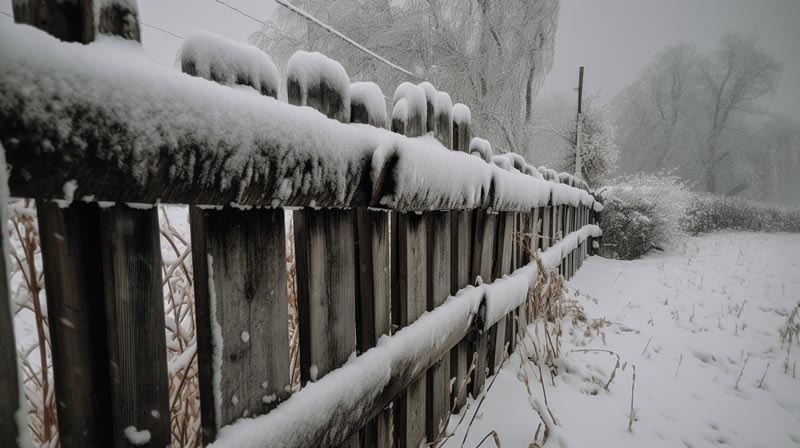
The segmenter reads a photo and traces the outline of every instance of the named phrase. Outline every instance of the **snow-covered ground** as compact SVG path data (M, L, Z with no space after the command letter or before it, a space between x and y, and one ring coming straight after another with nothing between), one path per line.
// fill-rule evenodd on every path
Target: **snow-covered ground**
M800 325L800 234L719 233L686 240L680 247L664 252L655 252L638 261L622 261L591 257L567 285L570 293L585 310L587 322L564 323L558 372L553 378L543 365L545 387L549 406L558 423L546 446L593 447L699 447L725 445L736 447L800 447L800 379L795 371L800 354L800 343L782 344L781 333L794 309L794 325ZM529 447L541 420L528 401L538 402L544 413L542 387L532 363L522 362L518 351L509 357L479 410L463 447L474 447L494 429L503 447ZM478 402L471 401L465 417L445 446L460 447ZM632 432L628 432L634 364L636 373ZM587 326L603 318L609 321L587 336ZM528 375L532 401L522 379ZM491 435L481 446L494 447ZM450 428L456 427L457 416L450 420ZM614 373L607 392L603 387ZM615 372L616 354L620 357L619 367ZM610 351L574 351L591 349Z

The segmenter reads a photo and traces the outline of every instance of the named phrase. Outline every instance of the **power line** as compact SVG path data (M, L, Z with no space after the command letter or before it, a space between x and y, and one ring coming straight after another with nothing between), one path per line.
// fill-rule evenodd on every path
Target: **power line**
M280 5L288 9L292 12L311 22L368 55L384 63L393 69L417 80L421 79L409 71L393 63L371 51L355 41L299 8L284 0L274 0ZM265 26L269 26L267 23L233 6L222 0L214 0L218 3L252 20Z
M13 16L10 14L6 12L2 11L0 11L0 14L2 14L9 17L13 19Z
M312 16L308 13L285 0L274 0L280 5L301 16L336 36L368 55L377 59L392 68L408 76L420 81L423 80L409 71L393 63L371 51L333 28Z
M172 32L162 28L142 22L142 25L156 30L182 40L186 39L184 37Z

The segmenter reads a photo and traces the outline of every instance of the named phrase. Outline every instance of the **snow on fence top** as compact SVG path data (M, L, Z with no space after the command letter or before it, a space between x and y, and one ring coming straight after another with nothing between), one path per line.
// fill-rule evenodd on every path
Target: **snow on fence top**
M452 106L452 116L454 123L460 125L465 124L469 125L471 122L471 112L468 106L461 103L458 103Z
M448 150L432 137L408 138L379 128L333 121L314 109L295 107L245 89L235 89L174 71L148 60L138 45L118 40L105 40L88 45L64 43L32 27L12 26L0 28L0 138L10 166L10 185L13 196L62 199L65 184L75 185L75 199L149 203L156 202L209 205L354 207L371 205L406 210L459 209L483 207L499 210L525 210L547 203L548 198L589 205L593 199L584 191L502 170L464 153ZM409 93L399 95L418 103L423 90L409 83ZM480 145L485 153L491 152L489 143L479 139ZM456 169L459 176L443 176L443 172ZM299 88L300 69L295 69L295 85ZM315 55L299 59L325 61ZM318 73L339 72L330 67ZM303 85L312 88L306 76ZM349 100L350 83L344 96Z
M180 51L181 66L184 73L200 77L226 85L246 85L254 88L263 95L277 97L279 82L279 71L269 56L256 47L239 43L206 31L197 31L186 37Z
M534 177L538 179L545 179L542 175L534 166L526 164L524 171L527 175Z
M509 158L513 164L514 168L520 172L525 172L525 168L527 165L524 158L521 155L511 152L504 154Z
M406 104L405 120L404 124L406 128L406 135L413 136L418 136L426 133L427 115L427 105L425 91L420 87L408 82L403 82L396 88L393 100L396 106L399 101L405 100ZM393 120L396 118L393 111Z
M380 88L377 84L370 82L357 82L351 84L350 89L351 117L352 122L369 124L376 127L385 128L388 126L388 119L385 98Z
M322 112L329 117L344 122L350 122L350 79L342 65L320 53L316 52L296 51L287 63L287 85L290 102L297 105L310 106ZM325 102L317 101L325 97Z
M496 165L502 169L506 171L513 172L513 167L512 162L509 157L504 156L506 155L501 154L501 155L492 156L491 161Z
M493 154L491 144L487 140L477 137L473 137L470 143L469 150L470 154L474 155L482 159L488 163L492 162Z

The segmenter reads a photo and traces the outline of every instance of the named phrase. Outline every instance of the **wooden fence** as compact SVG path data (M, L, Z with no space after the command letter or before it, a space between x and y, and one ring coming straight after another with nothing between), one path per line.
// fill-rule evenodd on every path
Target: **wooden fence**
M375 85L339 86L348 76L336 62L315 54L300 53L287 74L288 104L176 73L166 75L139 59L119 69L103 49L65 44L32 29L3 30L1 58L9 70L0 75L0 138L8 161L10 195L37 199L61 447L130 446L145 429L150 446L171 445L157 208L140 204L173 203L190 205L203 444L227 446L415 446L438 438L450 414L484 389L485 375L497 372L506 350L513 349L528 314L523 307L537 268L525 248L543 252L568 279L591 251L596 209L600 209L584 184L570 176L532 168L519 156L493 157L486 142L472 138L468 110L431 86L400 85L391 116L373 102ZM98 33L140 39L136 8L130 2L87 2L14 2L15 17L66 41L91 42ZM0 306L0 440L16 441L19 386L10 307ZM288 349L285 230L284 210L292 209L297 269L301 390L291 395ZM220 83L250 85L265 96L277 96L277 80L266 61L251 61L262 69L230 78L221 53L200 55L186 51L182 71ZM216 41L238 56L236 44ZM296 106L311 106L324 116Z

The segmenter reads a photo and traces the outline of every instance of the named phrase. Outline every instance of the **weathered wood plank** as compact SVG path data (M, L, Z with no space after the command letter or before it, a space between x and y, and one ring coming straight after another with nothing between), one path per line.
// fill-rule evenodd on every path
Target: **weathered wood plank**
M475 212L471 210L453 211L452 220L451 243L451 284L450 293L454 294L471 283L471 272ZM457 412L466 403L467 393L466 383L469 379L467 375L471 361L470 343L466 338L455 346L451 352L451 376L455 378L451 398L451 408ZM471 136L469 117L463 116L453 118L452 131L452 141L454 150L468 153ZM462 110L458 113L469 115L469 109L462 104L456 106Z
M511 212L502 212L497 215L497 233L495 241L495 254L493 258L492 276L492 280L499 279L511 272L512 255L512 234L514 229L515 213ZM490 331L488 353L488 366L491 374L497 374L503 358L506 352L508 316L502 318L494 325Z
M495 252L495 239L497 232L497 214L489 213L485 210L479 209L476 213L475 230L474 234L471 278L481 277L483 282L492 282L492 271ZM468 355L468 359L472 357L472 353L477 353L476 365L472 375L470 389L473 397L477 397L483 389L487 372L489 332L479 331L469 337L473 347Z
M390 250L389 232L390 216L388 212L368 210L360 207L357 211L358 263L359 269L356 306L357 324L357 349L362 353L374 346L381 336L390 334L391 289ZM387 408L364 428L361 435L361 445L367 447L387 447L391 445L391 410Z
M476 213L470 209L462 211L454 211L452 215L451 254L451 281L450 294L454 295L458 291L471 283L470 277L473 243L473 219ZM455 346L451 353L451 377L455 377L451 398L451 408L453 408L452 403L456 403L453 410L458 411L466 403L467 391L465 384L469 379L467 375L471 361L471 355L470 344L468 340L464 340Z
M242 417L264 414L276 406L290 394L286 279L286 253L284 211L280 209L261 209L243 210L227 207L220 210L190 207L194 276L195 300L197 325L198 363L200 380L203 444L211 443L220 428Z
M100 208L95 204L75 203L67 208L60 208L55 202L37 200L37 209L48 309L51 350L59 426L59 439L62 447L98 446L111 446L113 430L111 388L109 373L109 352L103 280L103 265L100 235ZM163 335L163 322L160 330Z
M164 306L162 288L160 241L157 208L135 209L124 206L116 206L100 211L100 231L103 256L103 274L108 335L114 446L130 446L137 445L122 432L131 427L150 433L149 446L169 446L171 441L168 376L167 371Z
M429 276L427 280L427 309L432 310L443 303L450 294L451 284L451 213L447 211L431 212L426 216L427 231L427 271ZM450 397L450 355L444 357L428 370L427 378L426 432L429 441L435 441L449 419Z
M392 218L392 296L393 308L397 314L397 324L401 328L413 323L427 308L427 293L428 275L426 258L427 248L427 230L425 215L412 213L395 213ZM405 393L399 396L394 407L396 446L417 446L426 439L426 376L422 375L410 385Z
M294 229L297 266L297 280L298 310L300 318L300 354L301 380L303 384L321 377L328 372L342 365L356 348L355 313L355 278L356 274L353 214L351 210L305 210L294 213Z

